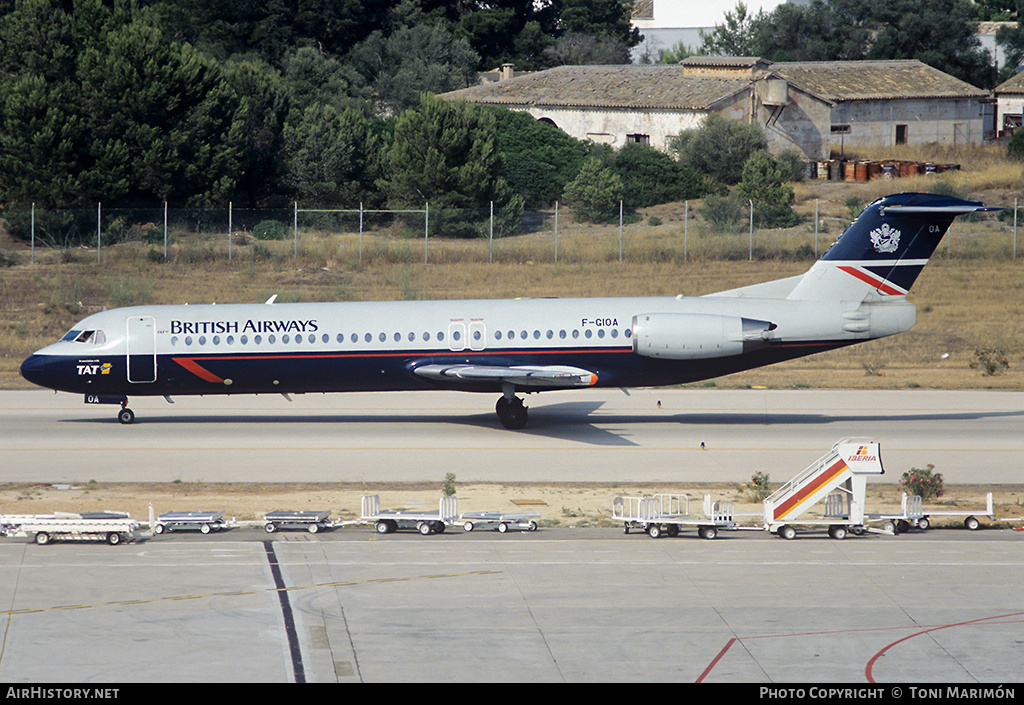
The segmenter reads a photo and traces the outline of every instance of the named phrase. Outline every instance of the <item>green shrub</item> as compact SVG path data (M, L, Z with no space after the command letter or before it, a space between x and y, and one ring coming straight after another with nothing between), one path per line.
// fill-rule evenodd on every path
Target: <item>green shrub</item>
M259 240L282 240L288 238L290 231L287 225L278 221L270 220L265 220L258 223L253 229L253 236Z
M904 473L899 483L910 495L918 495L924 500L941 497L944 493L942 473L933 473L934 465L929 463L925 469L913 468L909 471Z

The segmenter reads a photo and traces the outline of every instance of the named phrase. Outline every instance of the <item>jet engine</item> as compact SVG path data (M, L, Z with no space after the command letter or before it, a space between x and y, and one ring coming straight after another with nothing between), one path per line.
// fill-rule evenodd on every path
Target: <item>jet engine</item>
M682 360L733 356L747 353L766 346L773 335L776 325L766 321L723 315L684 313L655 313L634 316L632 323L632 336L634 353L649 357Z

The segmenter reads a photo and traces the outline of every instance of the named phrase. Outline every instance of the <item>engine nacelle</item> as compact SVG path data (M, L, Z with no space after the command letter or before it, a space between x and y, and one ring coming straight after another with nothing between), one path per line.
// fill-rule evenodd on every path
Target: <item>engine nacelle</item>
M632 324L633 351L643 356L678 360L723 357L739 355L766 346L776 325L770 322L739 317L707 314L673 313L654 313L634 316Z

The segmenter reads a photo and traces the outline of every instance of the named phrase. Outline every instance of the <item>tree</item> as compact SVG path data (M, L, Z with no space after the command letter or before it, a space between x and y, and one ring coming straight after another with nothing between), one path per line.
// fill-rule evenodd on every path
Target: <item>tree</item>
M645 145L632 143L625 145L616 155L611 167L622 181L624 206L629 209L642 208L673 201L699 198L704 195L703 177L694 170L677 162L668 155Z
M377 143L373 135L370 121L357 110L347 109L340 113L330 105L314 103L303 111L294 113L284 130L284 146L282 154L286 172L285 182L296 198L324 207L339 206L353 207L358 204L377 205L377 196L373 189L373 175L379 169L374 159Z
M468 87L475 83L477 56L466 40L455 37L442 26L423 24L399 29L388 37L377 31L350 53L348 59L353 69L361 78L361 85L356 91L363 97L374 102L379 109L394 113L416 107L423 92L441 93Z
M392 208L418 208L430 203L431 232L460 237L483 235L491 202L495 205L498 234L508 234L522 213L523 198L515 194L502 176L502 159L498 148L496 122L493 114L472 104L424 95L418 109L406 111L396 122L393 143L387 155L387 173L382 181Z
M586 222L603 223L611 222L617 217L623 195L622 179L610 168L604 165L601 160L595 157L590 157L584 163L578 175L565 189L564 198L577 220Z
M499 148L503 156L503 175L513 189L524 197L526 205L533 207L554 202L560 199L567 183L575 178L588 154L588 146L547 122L538 120L526 113L500 108L484 107L495 115Z
M761 53L762 41L761 36L769 22L769 16L759 10L756 15L751 14L744 2L738 2L734 10L725 12L725 24L717 25L710 33L700 29L699 35L702 41L700 53L708 55L731 56L756 56Z
M679 156L680 162L725 184L736 184L742 177L743 165L754 151L767 149L767 139L758 125L735 122L714 113L708 115L701 128L684 131L670 141L670 149Z
M743 166L743 177L737 186L737 193L743 198L753 202L754 216L754 223L760 227L776 228L792 226L799 222L799 217L792 209L795 199L793 188L782 183L782 172L775 160L767 151L759 150L753 154Z

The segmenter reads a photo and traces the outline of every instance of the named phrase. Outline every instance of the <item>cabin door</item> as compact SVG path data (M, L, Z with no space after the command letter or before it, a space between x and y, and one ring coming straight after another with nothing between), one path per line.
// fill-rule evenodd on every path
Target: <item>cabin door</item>
M156 381L157 371L155 318L146 316L132 316L127 319L127 378L129 383L152 383Z

